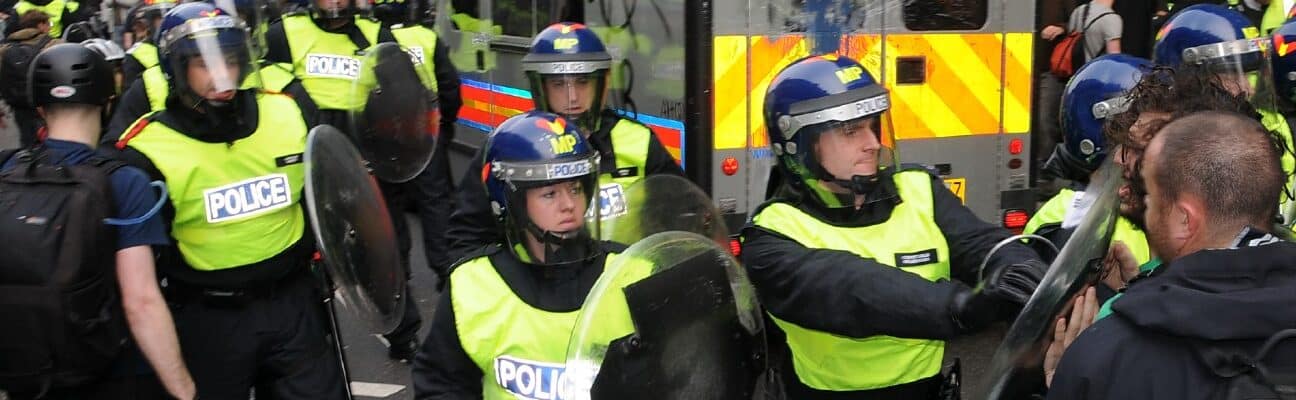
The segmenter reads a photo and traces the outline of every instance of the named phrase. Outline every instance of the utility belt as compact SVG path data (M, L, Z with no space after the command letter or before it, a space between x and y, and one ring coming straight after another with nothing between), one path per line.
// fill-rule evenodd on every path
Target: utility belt
M304 271L291 273L279 280L236 288L222 288L199 285L172 279L164 280L163 292L168 302L178 305L193 304L200 304L215 308L243 308L257 301L274 298L276 294L286 292L293 287L301 284L300 280L309 279L309 274Z

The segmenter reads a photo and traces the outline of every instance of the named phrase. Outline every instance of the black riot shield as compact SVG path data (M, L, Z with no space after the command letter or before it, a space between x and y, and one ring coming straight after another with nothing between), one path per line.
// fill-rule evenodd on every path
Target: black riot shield
M356 149L342 132L328 125L320 125L310 130L305 156L306 188L305 194L311 223L326 271L335 287L338 301L342 306L370 324L375 333L388 333L395 329L403 314L406 272L399 260L394 231L386 206L377 186Z
M625 188L616 183L605 183L600 186L598 215L602 218L599 230L602 239L625 244L632 244L644 238L660 232L673 231L693 232L710 238L719 243L726 243L728 231L718 212L704 191L685 178L673 175L651 175Z
M764 332L755 292L744 271L730 254L709 238L687 232L671 231L656 234L642 240L614 258L587 298L579 316L568 349L565 377L567 399L750 399L764 365Z
M1083 288L1094 283L1098 277L1108 250L1118 217L1119 206L1118 189L1125 183L1120 168L1109 159L1094 176L1083 196L1094 196L1092 206L1050 267L1038 288L1011 326L999 348L995 352L990 368L986 373L987 382L983 387L988 391L973 398L982 399L1015 399L1029 397L1030 393L1042 387L1042 367L1044 355L1052 335L1053 321L1064 313L1068 312L1074 296Z
M361 73L353 86L352 98L363 101L363 107L353 110L351 116L353 140L377 178L390 182L405 182L420 174L429 162L439 134L439 112L435 102L435 94L428 91L423 82L427 79L423 68L415 68L408 52L395 43L380 43L363 51Z

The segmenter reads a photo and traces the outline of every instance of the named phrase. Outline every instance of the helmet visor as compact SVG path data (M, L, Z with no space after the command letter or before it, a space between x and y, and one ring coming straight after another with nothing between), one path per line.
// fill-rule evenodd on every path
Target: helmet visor
M242 88L259 88L260 79L251 64L248 34L244 24L237 18L226 14L211 17L192 19L166 32L160 44L165 50L177 80L202 97L210 99Z
M599 158L596 153L583 158L530 163L494 162L490 167L491 173L505 184L512 198L506 225L510 248L518 258L534 264L553 265L581 261L598 253L589 247L600 234L600 207L591 205L595 193L599 190L598 183Z
M590 73L572 74L532 74L535 84L539 88L540 95L536 98L537 106L576 122L588 134L597 128L597 119L603 107L607 80L606 69Z

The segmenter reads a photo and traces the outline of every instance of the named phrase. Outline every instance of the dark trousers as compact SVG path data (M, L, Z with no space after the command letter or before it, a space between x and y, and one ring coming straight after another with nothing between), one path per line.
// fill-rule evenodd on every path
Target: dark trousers
M171 287L167 293L184 357L202 399L247 400L252 386L258 388L258 398L271 398L279 400L302 399L344 399L347 393L340 366L332 345L318 281L303 270L283 279L268 288L259 288L256 294L237 302L225 300L217 301L196 292L194 288Z
M133 375L107 377L102 380L75 387L51 389L40 397L36 397L40 393L13 392L9 393L9 399L14 400L71 400L94 399L117 400L160 400L171 399L155 375Z
M405 211L411 209L419 216L423 239L425 259L429 268L437 275L441 286L445 280L449 264L446 231L452 204L451 194L453 190L450 175L447 146L445 142L437 144L430 162L423 172L410 181L398 184L381 182L380 186L387 201L397 238L402 263L409 273L412 241L409 225L403 216ZM415 339L422 322L414 297L411 293L412 287L407 287L406 306L402 321L393 332L385 336L389 343L402 344Z

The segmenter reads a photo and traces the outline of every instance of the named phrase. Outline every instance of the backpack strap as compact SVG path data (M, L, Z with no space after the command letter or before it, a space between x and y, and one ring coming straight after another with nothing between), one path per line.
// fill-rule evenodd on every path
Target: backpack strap
M25 149L18 148L13 149L8 149L0 150L0 166L1 166L8 162L10 158L11 158L16 154Z

